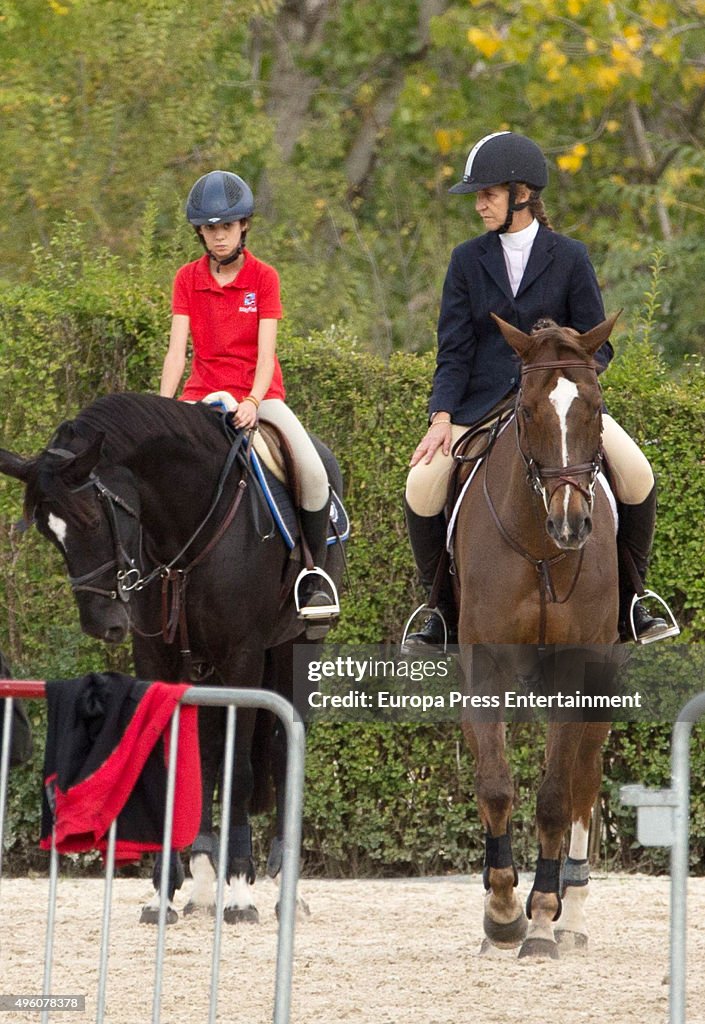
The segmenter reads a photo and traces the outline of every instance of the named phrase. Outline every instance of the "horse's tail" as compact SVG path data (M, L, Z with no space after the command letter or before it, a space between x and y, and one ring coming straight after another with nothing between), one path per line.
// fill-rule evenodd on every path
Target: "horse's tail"
M250 802L250 813L254 815L265 813L271 810L274 805L274 790L272 774L272 739L276 715L266 709L258 709L251 749L251 763L253 774L253 790Z

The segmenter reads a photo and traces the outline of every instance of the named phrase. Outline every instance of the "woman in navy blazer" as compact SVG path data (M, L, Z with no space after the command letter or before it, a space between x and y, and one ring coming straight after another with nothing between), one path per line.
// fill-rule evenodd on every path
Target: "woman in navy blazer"
M606 319L601 292L585 245L553 231L540 195L548 180L545 156L532 140L512 132L499 132L483 137L469 153L463 179L449 192L476 194L476 209L487 231L453 249L444 284L438 326L438 352L429 407L429 428L411 457L404 507L411 544L422 585L429 591L444 547L446 527L444 509L453 442L472 425L490 418L492 411L519 387L520 360L501 335L491 312L529 333L539 320L548 318L583 333ZM653 539L656 509L654 477L647 459L629 436L609 415L603 416L603 442L610 464L620 515L620 539L630 550L643 584ZM634 637L643 643L674 634L674 628L639 604L634 607ZM441 617L431 614L421 630L406 637L405 649L427 652L442 645L444 634ZM453 635L457 618L449 579L445 581L437 604ZM633 586L628 578L621 582L620 632L627 639ZM614 356L608 341L595 353L600 373Z

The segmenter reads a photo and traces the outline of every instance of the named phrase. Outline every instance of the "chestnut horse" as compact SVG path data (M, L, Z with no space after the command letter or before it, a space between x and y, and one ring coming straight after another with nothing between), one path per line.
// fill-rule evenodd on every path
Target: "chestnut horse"
M528 335L495 317L504 337L523 362L514 420L501 432L468 489L458 513L455 534L455 558L461 659L471 693L490 687L506 687L536 675L541 653L554 645L584 646L611 660L618 637L618 572L614 517L605 490L596 484L601 462L601 392L592 356L610 335L616 316L583 335L550 322ZM462 729L476 760L476 792L481 820L486 831L484 948L521 946L519 956L558 956L558 941L584 948L588 939L583 906L588 886L588 836L591 813L601 782L601 748L610 728L609 722L548 720L544 776L537 795L536 813L539 847L536 877L524 911L516 895L517 874L511 854L510 821L514 792L505 752L505 723L496 715L464 717ZM562 845L568 828L571 832L567 860L561 865Z

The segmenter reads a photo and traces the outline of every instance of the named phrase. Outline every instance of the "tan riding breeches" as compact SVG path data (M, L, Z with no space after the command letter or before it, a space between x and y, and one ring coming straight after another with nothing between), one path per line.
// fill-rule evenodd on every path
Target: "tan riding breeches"
M304 510L312 512L318 511L327 505L330 499L328 477L322 461L308 433L291 409L280 399L263 399L259 405L259 415L262 419L270 421L286 438L298 471L301 493L301 505ZM237 402L229 392L219 391L206 396L202 401L212 404L217 401L232 413L237 407ZM279 479L284 479L281 468L277 469L268 459L265 439L260 447L256 438L254 447Z
M644 501L653 487L654 479L650 464L636 443L611 416L603 413L603 445L609 465L613 488L618 501L624 504L636 505ZM445 508L449 476L453 466L453 459L439 448L435 453L430 463L420 462L409 471L406 487L406 499L412 511L421 516L434 516ZM452 423L451 428L453 444L470 428Z
M289 442L300 476L301 486L301 502L303 510L318 511L329 503L329 484L325 468L306 430L291 409L280 399L263 399L259 407L259 414L262 419L270 421L279 428Z

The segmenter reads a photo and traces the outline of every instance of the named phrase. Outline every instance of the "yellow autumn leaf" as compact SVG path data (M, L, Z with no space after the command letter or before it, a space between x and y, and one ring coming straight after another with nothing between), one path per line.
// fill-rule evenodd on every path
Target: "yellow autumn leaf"
M486 58L490 58L496 54L502 45L502 41L497 32L493 27L487 32L475 27L471 27L467 32L468 41Z
M604 65L596 69L595 76L595 83L600 90L607 91L613 89L618 83L620 79L620 71L614 66Z
M624 35L626 44L629 50L633 53L640 49L644 40L642 34L637 25L631 24L624 28Z
M567 172L573 174L577 173L580 169L582 162L580 159L570 154L565 154L557 158L557 162L559 169Z
M632 53L625 44L618 40L614 40L611 47L611 55L616 64L620 66L620 70L636 77L640 77L643 70L643 61Z
M587 146L583 143L576 143L568 153L562 155L557 158L557 163L560 169L572 174L577 173L580 169L585 158L588 152Z
M444 156L448 154L452 147L452 136L450 131L446 129L436 129L434 133L436 144L440 153Z

